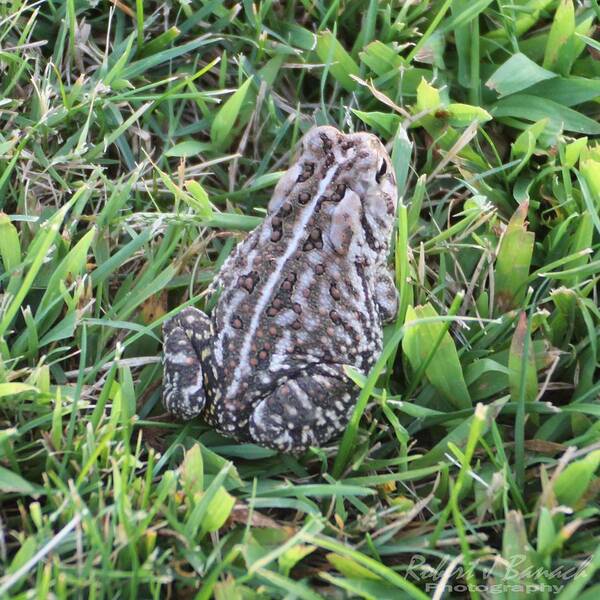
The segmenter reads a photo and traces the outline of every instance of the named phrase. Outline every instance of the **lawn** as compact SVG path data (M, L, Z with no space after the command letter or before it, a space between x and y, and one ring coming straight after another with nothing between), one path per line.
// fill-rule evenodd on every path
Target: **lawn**
M3 0L0 9L0 598L378 599L458 597L516 599L526 597L588 600L599 597L600 379L598 370L600 249L600 11L597 0L280 0L145 2L141 0ZM205 291L228 254L262 219L274 184L289 165L298 139L315 124L376 133L390 150L401 197L391 259L400 296L399 318L385 329L385 351L369 375L347 371L363 390L344 436L297 458L219 436L199 419L184 423L167 416L162 406L161 324L187 304L210 310Z

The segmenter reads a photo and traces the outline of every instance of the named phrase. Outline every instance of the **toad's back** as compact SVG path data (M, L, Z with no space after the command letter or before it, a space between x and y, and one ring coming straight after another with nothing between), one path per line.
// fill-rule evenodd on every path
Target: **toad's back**
M331 379L344 379L342 398L346 398L346 381L340 366L348 363L364 371L376 360L381 348L382 322L395 315L396 291L384 265L395 214L396 191L388 156L378 139L368 134L344 135L329 126L312 129L302 140L299 157L277 184L265 221L242 242L224 264L212 287L221 292L210 319L211 336L203 354L211 367L205 370L205 383L208 388L208 402L205 417L223 431L238 434L242 428L247 432L252 415L259 403L288 381L290 389L297 378L303 379L298 391L313 396L318 388L331 389ZM310 385L303 380L312 376Z

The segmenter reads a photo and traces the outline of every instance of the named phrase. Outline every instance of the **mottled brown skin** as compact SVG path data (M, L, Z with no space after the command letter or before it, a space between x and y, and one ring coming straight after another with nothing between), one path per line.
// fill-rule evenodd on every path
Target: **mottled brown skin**
M397 293L385 263L395 217L397 193L389 157L379 139L367 133L345 135L330 126L312 129L300 142L298 159L277 184L264 222L239 244L220 270L210 291L221 291L210 317L195 308L186 308L164 325L165 351L164 402L168 410L186 420L200 414L219 431L240 441L250 441L283 451L298 452L324 443L345 428L357 397L357 389L346 377L342 365L351 365L366 373L382 351L382 325L396 317Z

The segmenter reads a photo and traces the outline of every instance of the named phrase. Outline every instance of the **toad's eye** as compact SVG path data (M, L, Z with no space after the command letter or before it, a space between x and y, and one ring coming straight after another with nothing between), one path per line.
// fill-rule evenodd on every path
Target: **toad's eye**
M378 170L375 178L377 183L380 183L381 179L382 176L386 173L387 169L387 161L383 160L381 165Z

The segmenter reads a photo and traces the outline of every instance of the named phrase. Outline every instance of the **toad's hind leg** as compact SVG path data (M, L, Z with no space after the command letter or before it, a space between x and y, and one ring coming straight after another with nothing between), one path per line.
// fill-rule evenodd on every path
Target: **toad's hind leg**
M356 394L354 385L345 376L341 367L327 367L328 374L321 373L299 376L283 383L257 404L252 413L249 424L250 435L256 443L285 452L300 453L312 446L320 446L345 428L352 411Z
M164 366L163 389L163 403L167 411L183 419L189 419L200 414L204 407L206 400L203 377L203 368L202 351L206 348L211 337L210 319L201 311L192 307L187 307L175 316L165 322L163 326L163 356Z

